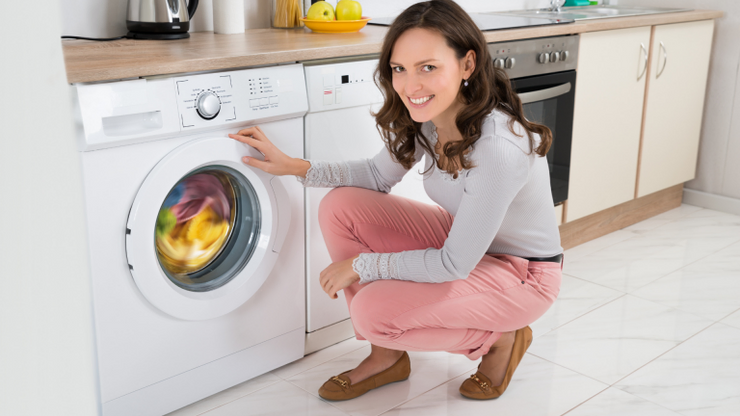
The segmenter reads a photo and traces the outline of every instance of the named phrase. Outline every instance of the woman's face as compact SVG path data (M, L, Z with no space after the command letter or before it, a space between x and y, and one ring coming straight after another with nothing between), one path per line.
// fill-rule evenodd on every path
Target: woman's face
M396 41L391 54L390 61L393 87L406 106L412 119L417 122L426 122L448 113L454 118L461 103L457 99L463 80L468 78L474 69L475 53L471 51L462 59L458 59L453 49L448 46L444 38L440 33L426 29L414 28L406 31Z

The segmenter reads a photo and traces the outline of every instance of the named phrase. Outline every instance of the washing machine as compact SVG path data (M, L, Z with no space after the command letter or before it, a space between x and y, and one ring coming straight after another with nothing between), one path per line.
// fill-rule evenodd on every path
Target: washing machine
M289 156L303 156L303 117L308 108L302 66L293 64L266 68L73 85L84 186L91 271L100 398L103 416L162 415L303 357L305 339L304 190L294 177L276 177L242 164L242 156L263 157L257 150L226 137L242 128L258 124L268 137Z

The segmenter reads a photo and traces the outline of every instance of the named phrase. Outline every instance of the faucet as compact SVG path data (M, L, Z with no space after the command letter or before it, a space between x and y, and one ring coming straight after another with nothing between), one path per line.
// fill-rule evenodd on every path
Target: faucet
M560 0L551 0L550 10L551 12L560 13L561 11L561 7L565 2L565 0L564 0L562 4L561 5Z

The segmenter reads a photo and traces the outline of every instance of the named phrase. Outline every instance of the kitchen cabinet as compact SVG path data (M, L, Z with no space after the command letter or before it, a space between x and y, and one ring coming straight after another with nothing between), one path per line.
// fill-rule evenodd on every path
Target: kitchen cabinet
M651 48L651 56L639 169L636 197L644 196L693 179L695 174L713 32L714 20L699 21L655 26Z
M647 65L651 27L638 27L581 34L577 72L568 201L566 221L572 221L633 199L635 191Z

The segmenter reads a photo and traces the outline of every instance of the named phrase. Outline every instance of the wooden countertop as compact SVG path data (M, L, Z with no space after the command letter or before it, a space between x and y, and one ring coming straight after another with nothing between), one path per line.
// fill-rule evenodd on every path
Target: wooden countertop
M211 32L195 32L187 39L168 41L124 40L105 42L74 40L62 40L68 81L72 83L90 82L203 71L232 69L271 64L379 53L387 27L368 25L358 33L344 34L316 34L307 29L286 30L280 29L252 29L242 34L230 35L215 34ZM488 42L494 42L582 33L596 31L712 19L722 17L724 12L705 10L579 21L575 23L538 27L483 32Z

